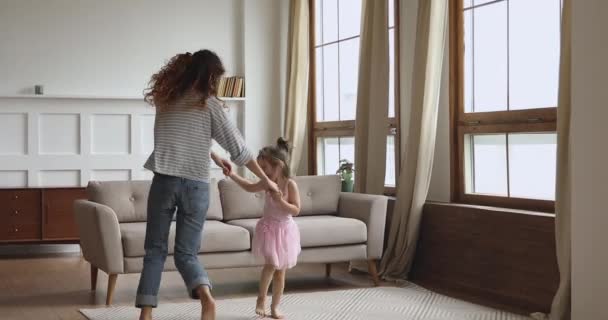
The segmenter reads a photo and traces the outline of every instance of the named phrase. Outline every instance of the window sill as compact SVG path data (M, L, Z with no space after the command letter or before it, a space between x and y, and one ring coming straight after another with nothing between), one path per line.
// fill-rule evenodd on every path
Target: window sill
M502 213L517 214L533 216L550 217L555 217L555 213L550 213L535 211L516 209L499 207L489 206L477 205L458 203L454 203L431 201L427 201L426 203L440 206L444 206L456 208L465 208L485 210L489 211Z

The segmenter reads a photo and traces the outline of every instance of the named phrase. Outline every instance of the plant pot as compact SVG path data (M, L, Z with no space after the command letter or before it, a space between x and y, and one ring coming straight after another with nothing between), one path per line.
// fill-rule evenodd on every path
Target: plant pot
M341 184L341 191L344 192L353 192L354 185L354 181L352 180L348 180L350 181L342 181Z

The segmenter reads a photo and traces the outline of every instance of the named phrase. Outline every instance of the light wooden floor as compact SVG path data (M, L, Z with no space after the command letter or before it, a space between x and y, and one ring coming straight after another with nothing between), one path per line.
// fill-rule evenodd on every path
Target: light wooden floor
M71 254L40 257L0 257L0 319L5 320L37 319L52 320L81 320L85 319L77 310L81 308L89 308L104 305L108 277L105 273L99 272L97 292L90 292L89 264L78 255ZM325 265L301 265L288 272L287 277L286 293L341 289L372 286L371 280L365 275L348 272L346 264L334 265L331 279L325 278ZM214 294L217 299L256 295L258 279L260 268L240 269L210 270L209 274L214 284ZM177 272L164 273L160 293L160 302L185 302L189 300L181 278ZM113 305L132 305L134 301L139 275L119 275Z

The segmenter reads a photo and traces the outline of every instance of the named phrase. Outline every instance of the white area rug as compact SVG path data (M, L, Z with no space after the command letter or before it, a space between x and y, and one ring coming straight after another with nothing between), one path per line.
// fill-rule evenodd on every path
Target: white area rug
M386 287L305 293L289 294L284 297L280 308L290 320L441 320L527 320L531 318L480 306L444 296L427 290L412 284L408 284L404 287ZM234 320L261 319L253 314L255 303L255 297L234 299L218 300L218 309L217 320ZM200 320L200 304L194 301L186 303L161 304L154 312L154 319L159 320ZM139 309L129 306L80 310L89 320L130 320L137 319Z

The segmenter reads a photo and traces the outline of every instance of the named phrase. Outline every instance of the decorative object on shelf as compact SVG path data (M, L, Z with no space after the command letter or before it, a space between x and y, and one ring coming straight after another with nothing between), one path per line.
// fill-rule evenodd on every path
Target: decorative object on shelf
M43 85L35 85L34 88L34 93L37 95L43 95L44 91L44 89Z
M341 185L342 183L341 192L353 192L354 180L353 181L354 164L346 159L339 160L340 166L336 173L340 175L341 179Z
M217 92L218 97L244 97L244 78L240 77L223 77L220 81Z

